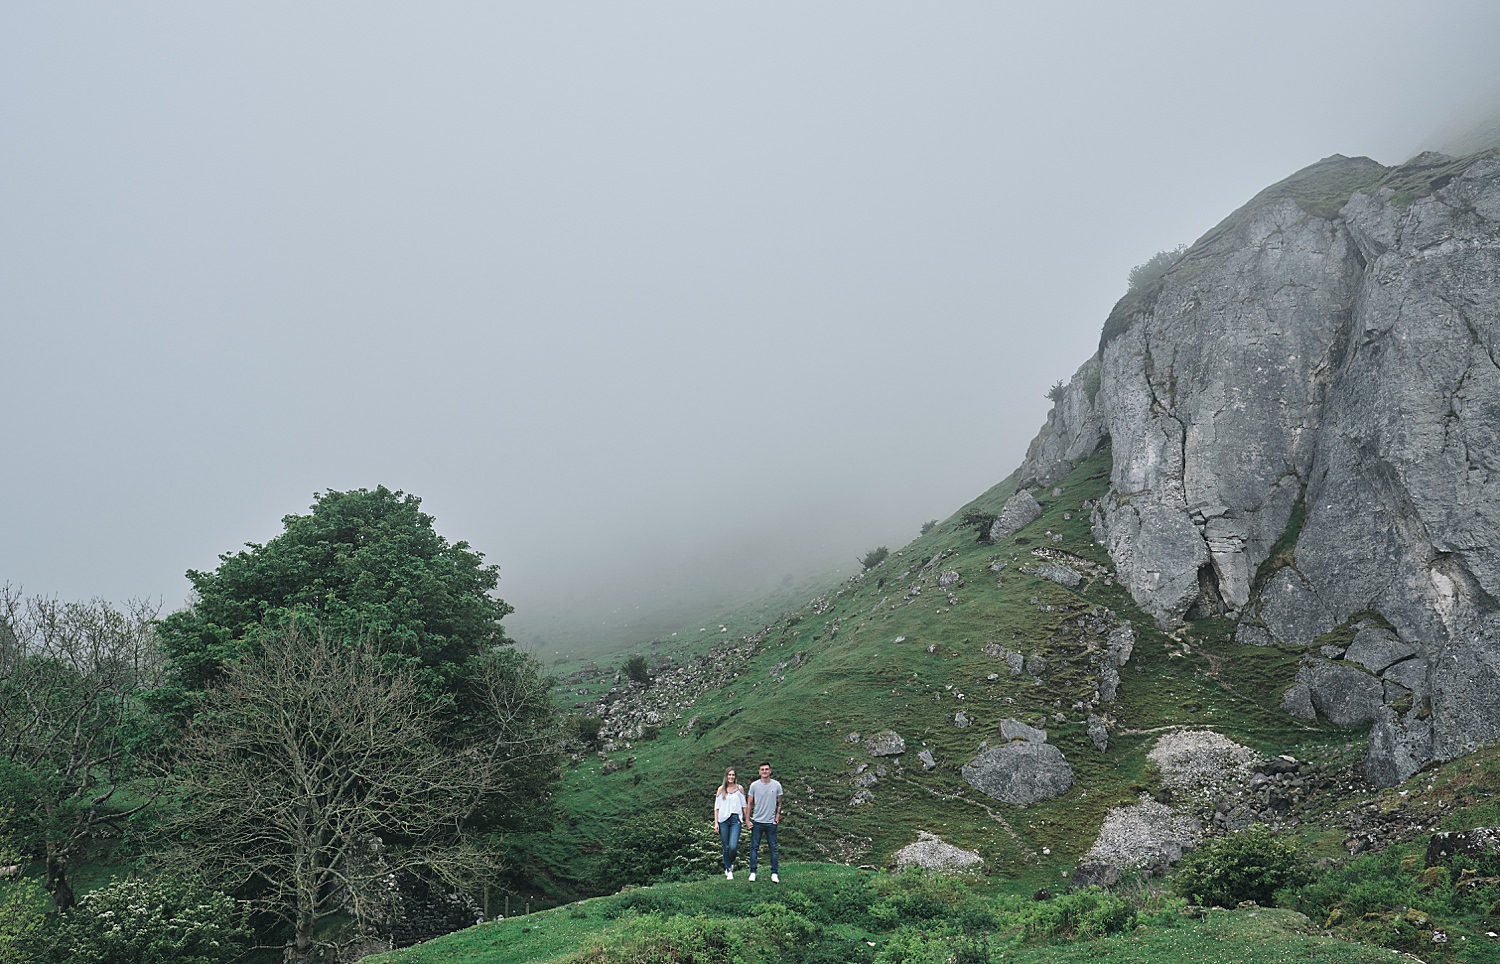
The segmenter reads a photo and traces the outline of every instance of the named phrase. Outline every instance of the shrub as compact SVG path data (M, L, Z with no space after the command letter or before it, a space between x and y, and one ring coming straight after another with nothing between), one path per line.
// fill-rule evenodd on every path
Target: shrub
M938 522L934 519L923 523L920 529L920 535L924 536L933 530L937 526Z
M637 654L629 657L623 665L623 672L627 679L643 685L649 685L651 679L645 656Z
M53 906L53 902L39 881L25 876L0 876L0 964L20 964L37 959L37 951L47 943L44 933L46 911ZM0 832L0 866L11 867L20 865L22 858L19 850ZM0 822L6 815L0 811Z
M642 934L622 940L615 938L592 944L566 958L567 964L691 964L730 959L730 954L740 942L734 922L702 916L675 915L664 918L656 913L640 918L633 930Z
M76 906L59 918L51 958L59 964L167 964L218 964L239 959L252 935L246 923L246 909L229 896L174 880L120 879L83 897Z
M972 509L963 514L958 521L958 528L974 528L979 543L988 543L990 531L997 517L996 513Z
M1237 833L1213 840L1181 861L1172 885L1178 894L1203 905L1232 907L1242 901L1252 901L1264 905L1274 905L1274 894L1277 889L1302 883L1309 877L1307 865L1296 842L1276 835L1267 827L1257 824Z
M595 748L603 725L603 718L592 715L581 715L574 717L577 737L582 743Z
M690 879L713 874L720 869L721 849L717 832L705 819L686 810L666 811L647 819L629 821L613 832L603 851L603 859L611 886L644 885L665 881Z
M1133 291L1141 289L1164 276L1168 270L1179 261L1187 245L1180 245L1174 249L1159 251L1145 262L1132 268L1128 276L1129 289Z
M1061 400L1065 392L1065 386L1063 380L1058 380L1052 386L1045 395L1051 401L1055 403Z
M1133 902L1124 897L1097 887L1071 892L1046 900L1014 905L1021 934L1029 941L1067 940L1080 939L1089 940L1129 930L1137 923L1137 912Z
M859 560L864 570L868 571L886 559L889 555L889 549L885 546L881 546L868 552Z
M875 964L938 964L945 960L944 950L942 946L928 940L921 931L909 926L903 926L894 932L876 954Z
M752 909L754 916L752 927L762 940L784 953L811 946L821 940L823 928L803 914L779 902L757 904Z

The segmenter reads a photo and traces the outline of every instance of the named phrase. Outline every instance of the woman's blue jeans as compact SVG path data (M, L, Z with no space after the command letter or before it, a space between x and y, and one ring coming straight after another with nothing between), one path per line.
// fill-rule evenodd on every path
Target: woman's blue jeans
M732 870L741 831L741 817L737 814L733 814L717 824L721 840L724 867L726 871Z

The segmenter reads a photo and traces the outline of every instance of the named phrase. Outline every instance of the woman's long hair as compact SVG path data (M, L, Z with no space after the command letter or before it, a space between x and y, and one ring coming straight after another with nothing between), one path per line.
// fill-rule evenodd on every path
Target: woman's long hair
M726 769L723 781L717 791L717 796L721 797L726 794L728 785L728 778L731 773L736 774L736 788L742 786L737 783L737 771L732 767Z

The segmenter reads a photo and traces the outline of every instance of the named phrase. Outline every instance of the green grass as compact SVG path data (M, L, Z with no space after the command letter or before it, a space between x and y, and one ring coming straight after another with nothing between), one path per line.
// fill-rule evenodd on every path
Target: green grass
M1360 964L1403 959L1394 952L1334 939L1302 915L1286 910L1259 908L1186 912L1148 896L1137 906L1152 922L1103 937L1070 939L1050 931L1036 913L1050 906L992 890L981 881L939 880L918 875L889 876L834 864L785 864L782 884L715 879L640 889L479 926L416 946L368 958L374 964L512 964L590 960L639 961L771 961L904 959L894 953L899 946L914 954L905 960L946 960L964 952L964 959L1044 964L1073 961L1166 964L1173 962L1275 962L1311 960ZM696 956L673 937L686 934L717 934L725 944L714 953ZM797 929L796 944L788 947L764 925L771 920Z

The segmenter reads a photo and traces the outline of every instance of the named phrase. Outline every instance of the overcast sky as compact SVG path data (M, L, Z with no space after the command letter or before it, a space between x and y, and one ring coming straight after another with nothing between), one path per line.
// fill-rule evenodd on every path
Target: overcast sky
M830 3L0 3L0 404L6 432L0 490L0 580L29 593L184 604L187 568L212 569L219 553L271 538L320 491L384 485L418 494L446 537L467 540L499 567L515 630L584 617L612 631L590 602L619 609L842 563L881 543L897 547L1013 471L1047 412L1046 390L1086 360L1132 265L1200 235L1261 188L1333 152L1398 163L1495 88L1500 6L1491 0L1436 2Z

